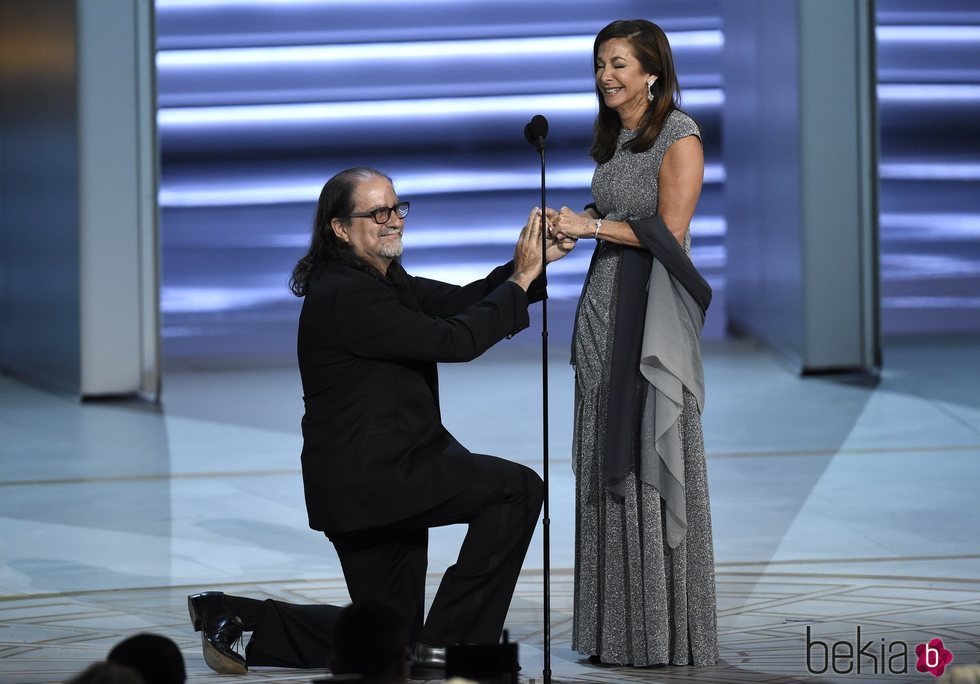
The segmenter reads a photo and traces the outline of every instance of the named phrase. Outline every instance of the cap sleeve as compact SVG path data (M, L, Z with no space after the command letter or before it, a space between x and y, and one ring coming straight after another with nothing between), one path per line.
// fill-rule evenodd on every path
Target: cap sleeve
M687 114L680 110L675 110L670 113L665 121L662 133L665 148L684 137L695 136L700 140L701 136L700 126Z

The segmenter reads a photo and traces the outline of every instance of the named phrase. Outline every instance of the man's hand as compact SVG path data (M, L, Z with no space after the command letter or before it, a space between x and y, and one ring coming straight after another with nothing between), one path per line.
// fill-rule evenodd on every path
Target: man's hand
M515 247L514 264L514 271L510 279L526 291L532 282L542 272L541 223L541 210L535 206L531 211L527 222L521 232Z
M562 258L572 251L577 243L576 239L568 237L553 238L553 237L548 239L548 248L546 252L546 261L550 263Z

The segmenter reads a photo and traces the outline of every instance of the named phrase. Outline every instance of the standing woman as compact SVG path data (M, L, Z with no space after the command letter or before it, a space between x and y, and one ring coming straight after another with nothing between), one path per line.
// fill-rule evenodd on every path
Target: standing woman
M549 210L555 233L598 241L578 306L573 343L576 384L573 465L576 475L576 543L573 648L600 663L639 666L674 664L710 665L717 661L716 607L712 537L700 414L704 397L699 337L711 290L690 261L690 223L701 190L704 164L698 124L678 108L679 91L670 48L663 30L647 20L614 21L599 32L593 47L598 106L591 157L598 163L592 181L593 203L582 213Z

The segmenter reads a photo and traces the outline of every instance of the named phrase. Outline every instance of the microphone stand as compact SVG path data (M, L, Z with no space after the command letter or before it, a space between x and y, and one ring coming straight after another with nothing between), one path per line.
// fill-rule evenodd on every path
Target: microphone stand
M551 684L551 637L550 614L550 519L549 496L549 403L548 354L548 299L547 294L542 301L542 408L543 464L542 468L543 492L543 609L544 616L543 633L544 648L543 653L543 684ZM542 277L547 283L547 260L546 199L546 172L544 140L542 136L535 141L541 160L541 206L542 264Z
M542 370L543 468L542 472L543 486L543 609L544 616L543 633L544 648L543 677L544 684L551 684L551 636L550 613L550 521L549 466L548 349L548 316L547 309L548 299L546 293L542 303ZM535 115L525 127L524 131L525 139L535 147L540 156L541 164L541 250L542 264L542 277L547 283L547 252L548 242L546 216L546 187L545 140L548 130L548 122L544 116Z

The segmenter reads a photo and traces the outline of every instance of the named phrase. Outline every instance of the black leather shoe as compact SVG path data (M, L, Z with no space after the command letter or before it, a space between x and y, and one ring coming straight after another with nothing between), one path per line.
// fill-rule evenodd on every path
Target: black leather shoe
M244 628L241 618L229 612L225 606L223 592L206 592L188 596L188 609L194 629L201 632L204 660L211 669L220 674L246 674L248 670L244 659L234 648L234 644L241 638Z
M427 644L416 643L413 649L413 653L411 669L411 679L444 679L446 672L446 648L426 645Z

